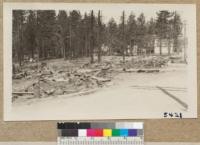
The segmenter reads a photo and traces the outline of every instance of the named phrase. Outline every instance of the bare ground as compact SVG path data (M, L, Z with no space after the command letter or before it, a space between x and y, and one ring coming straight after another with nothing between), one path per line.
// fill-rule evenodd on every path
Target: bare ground
M180 112L184 114L184 116L190 116L190 103L187 95L186 76L187 78L186 64L178 63L171 63L164 67L160 67L159 72L149 73L126 72L122 71L112 75L112 81L106 82L102 87L94 87L84 90L80 95L79 91L66 94L47 96L49 97L36 98L32 97L27 98L22 96L14 101L12 109L12 117L16 119L25 119L23 120L32 119L53 119L51 120L60 119L100 119L104 118L107 119L140 118L162 118L164 112ZM113 58L107 58L106 59L114 61L119 59Z

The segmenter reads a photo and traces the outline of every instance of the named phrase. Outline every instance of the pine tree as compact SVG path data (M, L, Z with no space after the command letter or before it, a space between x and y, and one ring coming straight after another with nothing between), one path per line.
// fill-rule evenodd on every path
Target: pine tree
M162 39L166 39L170 37L169 31L170 25L169 26L170 19L172 16L172 14L168 11L164 10L162 11L161 11L157 13L156 28L156 33L159 39L160 43L160 55L162 55Z
M119 43L117 38L118 28L116 21L115 22L114 18L111 18L108 23L107 27L107 31L108 35L107 33L108 39L107 38L106 42L109 47L109 55L111 55L113 51L117 46Z
M101 16L100 9L98 12L98 39L97 37L98 41L97 39L98 43L98 62L101 62L101 35L102 27Z
M57 57L59 54L59 49L57 49L57 40L55 36L56 17L56 14L54 10L38 10L37 13L37 35L39 50L39 58L41 59L45 59L49 57Z
M174 41L173 40L174 44L173 43L174 46L174 52L177 52L179 48L178 39L179 35L183 34L182 33L182 24L180 16L176 11L171 21L172 25L172 30L171 28L172 33L172 37Z
M91 12L91 21L90 30L91 28L90 33L91 31L90 40L91 44L90 47L91 45L90 50L91 63L94 63L94 44L95 46L94 42L95 44L94 40L95 42L94 37L94 18L95 20L94 15L93 9Z
M25 32L26 40L26 48L28 48L28 51L27 49L29 56L30 54L30 57L34 59L34 55L36 51L36 32L37 28L36 25L37 27L36 22L36 12L32 10L29 10L28 13L27 21L26 26Z
M126 48L125 43L125 13L123 10L122 17L122 43L123 57L123 63L125 63L125 53L126 51L125 48L126 50L125 46Z
M149 35L155 35L156 33L156 24L154 19L152 17L148 23L148 30L147 31Z
M25 15L25 11L21 10L13 10L13 38L13 56L14 58L16 54L20 67L22 64L22 63L24 56L23 43L24 35L23 37L24 25Z
M145 42L146 29L145 22L145 17L143 13L141 13L137 19L137 33L136 31L137 39L136 41L138 46L139 51L138 51L141 55L142 51L143 48L144 50Z
M84 24L84 50L85 56L87 56L88 57L90 53L90 40L89 35L90 37L89 33L90 35L90 19L88 15L86 14L88 13L85 13L83 22Z
M68 54L66 54L68 42L67 39L68 41L69 30L68 32L69 22L68 17L66 11L62 10L60 10L57 17L58 25L57 23L58 27L59 29L60 27L60 32L58 32L58 34L60 37L60 41L61 45L63 45L62 55L65 60L67 56L66 55Z
M148 46L148 50L147 50L150 54L154 52L155 41L156 31L156 23L154 19L152 18L151 17L150 21L147 22L147 32L145 41L147 41Z
M133 55L133 46L135 45L137 34L136 36L137 26L135 18L135 16L132 12L129 16L127 24L128 29L127 33L128 43L130 45L131 55Z
M80 36L79 34L80 30L79 27L80 29L81 16L80 12L76 10L72 10L70 13L70 29L71 45L71 57L75 58L79 56L80 52L79 53L80 49L80 42L79 44L80 40Z

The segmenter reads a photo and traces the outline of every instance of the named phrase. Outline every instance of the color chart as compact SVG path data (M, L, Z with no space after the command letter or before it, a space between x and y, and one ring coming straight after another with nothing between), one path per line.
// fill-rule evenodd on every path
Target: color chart
M91 123L59 123L57 124L58 134L58 145L110 145L118 145L116 144L125 145L132 145L136 144L138 145L142 145L144 141L144 136L143 123L139 122L121 122L111 123L93 122Z

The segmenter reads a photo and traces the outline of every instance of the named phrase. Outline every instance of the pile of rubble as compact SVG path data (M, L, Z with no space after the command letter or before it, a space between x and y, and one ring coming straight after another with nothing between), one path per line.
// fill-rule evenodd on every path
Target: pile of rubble
M98 64L97 63L93 64L87 64L83 65L79 68L69 69L62 69L55 70L52 66L45 64L40 64L40 65L34 72L31 68L31 70L27 70L27 69L22 72L15 74L14 79L20 79L29 80L33 83L25 88L18 88L20 89L14 91L13 94L17 99L18 96L25 95L32 95L35 97L44 97L60 95L69 94L77 92L83 92L92 89L100 87L103 87L105 83L111 81L111 65L107 63L102 63ZM15 77L21 74L26 73L26 75L20 75L20 77ZM35 80L37 81L32 81Z
M126 68L159 68L164 67L167 63L169 59L161 57L154 57L156 56L152 57L142 58L131 59L133 60L126 62Z
M160 57L150 57L142 58L138 57L130 59L127 58L125 63L118 58L114 57L107 59L100 63L94 63L92 64L87 61L77 61L76 59L74 63L65 61L63 63L59 61L34 63L31 63L25 66L20 70L16 71L13 75L14 81L19 80L19 84L13 86L13 94L14 98L21 96L44 97L62 95L75 93L82 92L94 89L105 86L109 82L110 82L115 75L121 72L134 72L139 73L143 72L148 73L159 72L159 68L160 68L168 64L168 59ZM27 87L20 87L20 84L25 86ZM26 85L25 82L29 82Z
M160 68L165 67L168 63L169 60L170 59L161 57L155 56L151 57L143 58L137 58L130 60L132 61L126 61L128 62L124 63L123 70L127 72L139 72L137 73L145 72L150 73L155 72L159 72Z

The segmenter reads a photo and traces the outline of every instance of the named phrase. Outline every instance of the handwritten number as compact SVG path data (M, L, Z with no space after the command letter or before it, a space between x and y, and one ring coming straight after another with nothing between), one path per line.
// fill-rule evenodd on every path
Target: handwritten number
M164 112L163 114L164 118L178 118L182 119L182 113L180 113L174 112L176 113L170 112Z

